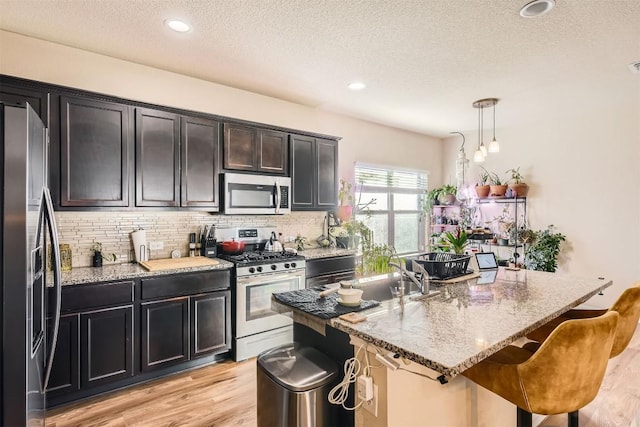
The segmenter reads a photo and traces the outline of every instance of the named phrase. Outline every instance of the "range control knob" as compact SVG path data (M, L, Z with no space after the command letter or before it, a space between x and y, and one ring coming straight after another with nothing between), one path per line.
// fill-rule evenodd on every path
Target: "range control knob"
M259 266L256 268L258 272L262 272L263 268L262 270L262 266Z
M273 270L276 270L277 266L274 264L272 264L270 268Z
M290 266L290 264L289 263L285 263L284 266L284 268L289 268Z
M296 263L294 262L291 263L291 268L295 268L296 267Z
M253 267L249 267L248 271L251 273L254 273L255 272L255 268Z

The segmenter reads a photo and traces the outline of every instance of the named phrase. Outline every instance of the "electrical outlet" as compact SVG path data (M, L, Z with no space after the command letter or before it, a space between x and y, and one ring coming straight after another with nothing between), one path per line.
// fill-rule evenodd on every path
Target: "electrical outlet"
M285 238L285 242L287 242L287 243L295 241L295 238L292 236L286 236Z
M368 401L364 401L362 405L366 411L370 412L374 417L377 417L378 405L378 387L375 383L373 386L373 397L372 399Z
M149 242L149 249L152 250L161 250L165 247L164 246L162 241L152 241L154 242Z
M118 255L117 256L117 261L120 262L124 263L129 261L129 254L120 254Z

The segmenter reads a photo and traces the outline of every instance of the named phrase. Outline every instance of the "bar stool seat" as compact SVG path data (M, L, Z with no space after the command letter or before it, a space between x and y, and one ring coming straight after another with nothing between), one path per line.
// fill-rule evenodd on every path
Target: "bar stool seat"
M509 346L463 372L464 376L516 405L518 409L517 425L520 427L531 426L532 413L551 415L569 413L569 425L577 427L578 416L577 411L595 398L602 382L613 343L619 315L613 310L599 317L584 319L567 320L554 330L535 352L514 346Z
M575 309L567 312L526 335L530 339L537 342L533 343L528 343L523 347L534 352L557 326L568 320L590 318L600 316L609 311L616 311L620 315L613 346L611 351L610 358L616 357L626 349L634 334L640 318L640 281L632 287L626 289L609 309L599 310L589 310Z

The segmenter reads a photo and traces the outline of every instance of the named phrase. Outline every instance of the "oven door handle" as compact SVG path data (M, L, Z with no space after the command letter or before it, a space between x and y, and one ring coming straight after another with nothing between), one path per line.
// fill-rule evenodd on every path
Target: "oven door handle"
M274 279L280 276L284 278L299 277L303 279L303 288L304 286L305 270L290 270L288 271L283 271L279 272L267 273L262 274L253 276L244 276L237 277L237 284L245 286L248 285L253 285L257 283L264 283Z

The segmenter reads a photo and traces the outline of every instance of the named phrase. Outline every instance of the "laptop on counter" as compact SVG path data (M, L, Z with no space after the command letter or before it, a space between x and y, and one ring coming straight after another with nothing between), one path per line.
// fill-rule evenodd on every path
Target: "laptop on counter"
M493 252L480 252L475 254L478 267L480 275L477 279L476 284L489 284L494 282L496 278L498 271L498 265L497 260Z

